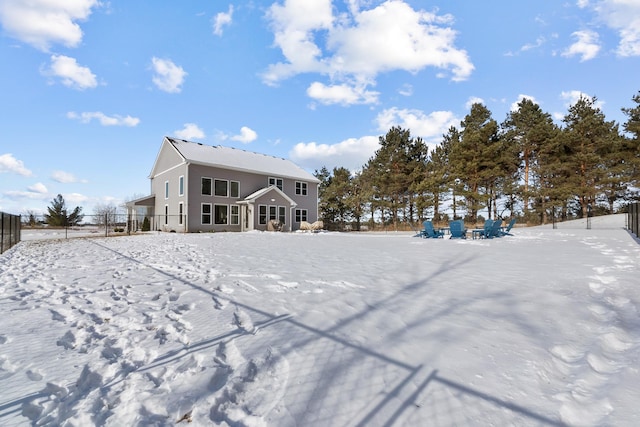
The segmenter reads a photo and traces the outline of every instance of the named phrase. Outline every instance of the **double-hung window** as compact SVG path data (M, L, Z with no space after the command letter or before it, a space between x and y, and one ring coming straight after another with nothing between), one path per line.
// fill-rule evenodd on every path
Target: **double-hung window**
M306 196L307 194L307 184L306 182L302 182L296 181L295 184L295 194L297 195L301 195Z
M229 196L232 198L239 198L240 196L240 183L237 181L230 181L229 184Z
M303 221L307 221L307 210L305 209L296 209L295 212L295 220L298 224L299 223Z
M278 189L283 190L283 179L281 178L269 177L268 182L269 182L269 186L275 185Z
M203 225L210 225L211 223L211 204L207 203L203 203L201 206L201 221Z
M184 194L184 176L180 176L179 179L178 188L178 192L179 196L183 196Z
M286 216L286 208L283 206L279 206L278 209L278 221L282 224L284 225L285 224Z
M239 206L237 205L231 205L230 208L230 224L233 225L238 225L240 224L239 219Z
M259 205L258 208L259 224L264 225L267 223L267 206L265 205Z

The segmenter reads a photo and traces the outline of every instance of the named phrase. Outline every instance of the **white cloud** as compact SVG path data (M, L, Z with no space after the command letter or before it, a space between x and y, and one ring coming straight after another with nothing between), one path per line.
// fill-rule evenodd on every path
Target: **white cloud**
M408 96L406 97L413 95L413 86L409 84L404 84L398 91L399 94L403 96Z
M65 86L80 90L96 87L98 83L96 77L88 67L80 66L74 58L62 55L51 55L51 63L49 67L42 72L46 75L60 78Z
M24 166L24 163L20 160L16 159L11 153L8 153L0 155L0 173L15 173L24 176L32 176L32 172Z
M234 141L238 141L242 143L247 144L252 142L257 139L258 136L256 132L248 127L244 126L240 128L240 134L231 137L230 139Z
M564 104L567 109L576 103L581 97L584 98L590 99L593 97L581 91L575 90L570 91L563 91L560 95L560 99L564 101ZM602 109L604 105L604 102L600 100L596 100L593 106L598 109ZM557 112L552 115L557 119L563 119L566 113L559 113Z
M229 5L228 11L226 13L222 12L218 13L212 20L213 24L213 32L215 35L222 36L224 28L232 23L233 5Z
M374 154L379 147L379 138L376 136L365 136L360 138L350 138L335 144L318 144L314 142L296 144L289 153L289 157L295 162L301 166L312 169L319 169L325 166L330 169L334 167L344 167L352 171L360 170L364 165Z
M68 209L74 209L76 204L77 205L85 202L89 200L89 197L86 196L78 193L71 193L67 194L63 194L63 197L68 207Z
M468 110L470 110L473 105L476 104L481 104L485 105L485 100L479 97L471 96L473 97L469 97L469 98L465 104L465 108Z
M197 124L191 123L185 123L183 129L173 132L178 138L186 140L202 139L206 136L204 132Z
M178 93L181 91L181 87L187 74L182 67L178 66L168 59L164 59L153 57L152 59L152 63L154 74L152 78L153 83L161 90L170 93Z
M580 56L580 61L583 62L595 58L601 49L599 42L599 34L590 30L583 30L572 33L572 36L578 40L567 48L562 54L562 56L569 57Z
M28 188L29 192L40 194L46 194L49 192L48 191L47 187L43 184L39 182L29 187Z
M456 33L450 26L452 19L449 15L439 16L433 13L413 9L406 2L399 0L388 0L372 9L360 10L364 2L349 1L349 12L334 17L331 0L285 0L284 4L274 3L267 14L274 36L274 43L281 51L286 61L270 65L263 75L264 83L273 84L300 73L318 73L330 77L333 85L324 87L323 94L327 93L327 88L338 88L341 96L345 93L343 83L348 82L353 88L362 85L361 93L366 93L364 87L375 84L376 75L396 69L416 73L429 66L447 72L453 81L466 80L474 69L466 51L457 48L454 44ZM342 97L347 100L352 99L361 104L363 98Z
M57 170L52 173L51 178L52 179L57 182L62 183L73 183L78 182L78 180L73 174L63 171Z
M419 110L407 109L399 109L394 107L383 111L378 115L376 119L378 126L378 130L385 133L394 126L398 126L404 129L408 129L413 136L425 138L426 142L439 143L443 134L447 132L450 127L459 125L460 120L450 111L437 111L427 114Z
M345 84L333 85L327 86L319 82L314 82L307 88L307 95L325 105L336 104L346 105L359 104L372 104L377 102L379 93L374 91L368 91L361 85L356 87Z
M102 126L120 126L135 127L140 123L140 119L128 115L124 117L119 115L108 116L101 112L84 112L80 113L72 112L67 112L67 118L77 120L83 123L88 123L95 119L99 121Z
M534 97L528 95L520 94L518 97L517 101L516 101L511 104L510 111L514 112L518 111L519 107L518 105L522 100L527 99L531 101L536 104L538 104L538 103Z
M600 0L593 3L593 9L604 22L612 29L618 32L620 39L617 51L618 55L625 57L632 56L640 56L640 1L636 0Z
M79 45L83 36L82 30L76 21L86 20L91 13L92 9L101 5L100 0L0 0L0 22L7 33L13 37L44 51L48 51L51 45L58 43L68 47L75 47Z

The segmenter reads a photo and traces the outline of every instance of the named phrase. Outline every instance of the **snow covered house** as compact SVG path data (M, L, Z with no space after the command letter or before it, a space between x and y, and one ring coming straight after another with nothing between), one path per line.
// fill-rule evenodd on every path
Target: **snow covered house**
M272 230L293 231L299 229L302 222L315 222L318 218L318 179L289 160L233 148L218 146L211 146L165 136L150 174L151 195L128 203L130 215L136 228L140 228L144 216L149 217L152 230L186 232ZM134 217L132 213L142 209L147 211Z

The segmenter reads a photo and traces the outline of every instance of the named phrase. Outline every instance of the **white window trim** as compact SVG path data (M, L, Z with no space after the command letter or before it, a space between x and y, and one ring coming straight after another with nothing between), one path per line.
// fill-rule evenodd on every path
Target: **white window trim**
M225 179L223 179L215 178L213 181L213 195L216 197L229 197L229 181ZM216 182L224 182L226 185L226 195L220 195L216 194Z
M165 192L164 190L165 196L165 200L169 199L169 181L165 181Z
M269 213L267 205L258 205L258 224L261 225L266 225L268 222ZM261 220L261 214L260 212L263 207L265 210L265 220L263 223Z
M214 216L213 224L216 225L229 225L229 205L225 204L223 204L215 203L213 207L213 218ZM217 223L216 207L226 207L227 211L226 220L224 223Z
M164 214L165 218L164 223L166 225L168 225L169 217L169 205L167 204L165 204Z
M229 214L228 216L230 225L240 225L240 206L238 205L230 205L229 210ZM235 207L236 212L235 214L233 213L234 209ZM235 217L236 221L234 223L234 219Z
M213 178L209 177L201 177L201 181L200 190L202 196L212 196L214 193L214 183ZM210 188L211 194L205 194L202 190L202 184L204 179L208 180L212 181L211 182Z
M184 202L179 202L179 211L178 209L179 215L179 225L183 225L184 206Z
M305 198L308 194L308 185L306 182L300 181L296 181L295 184L295 193L296 195L305 196Z
M295 216L294 220L296 223L300 223L303 221L307 221L308 217L308 210L306 209L296 209L295 212ZM306 218L304 219L303 220L303 215ZM298 219L299 217L299 221Z
M212 209L212 204L210 203L201 203L200 218L201 225L211 225L212 223L213 212ZM209 206L209 213L206 215L209 215L209 222L207 223L203 221L203 217L205 214L203 210L204 205L205 206Z
M240 182L238 181L229 180L229 191L228 193L230 198L240 198ZM237 183L237 188L238 190L237 195L232 195L231 192L231 183Z
M270 177L269 176L268 181L269 186L274 185L279 189L283 192L284 182L282 178L273 177ZM274 181L274 183L271 182ZM279 183L280 185L277 184Z
M184 196L184 176L180 176L178 182L178 195L180 196Z

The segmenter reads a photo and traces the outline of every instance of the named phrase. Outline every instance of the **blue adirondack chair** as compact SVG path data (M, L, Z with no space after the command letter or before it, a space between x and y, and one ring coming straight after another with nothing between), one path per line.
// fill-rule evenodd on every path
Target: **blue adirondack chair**
M501 237L501 231L503 220L499 219L493 222L488 238Z
M516 219L514 218L510 220L510 221L506 227L502 227L500 233L501 236L510 235L511 235L510 232L516 222Z
M433 225L432 221L427 220L423 222L424 229L423 229L421 233L422 237L427 238L442 238L444 234L442 231L436 231Z
M449 227L451 235L450 239L457 238L466 239L466 229L464 226L464 222L461 220L457 220L453 221L449 221Z
M481 229L476 229L472 230L472 236L474 239L477 238L486 238L490 236L491 231L493 223L493 220L489 219L487 219L484 224L483 228Z

